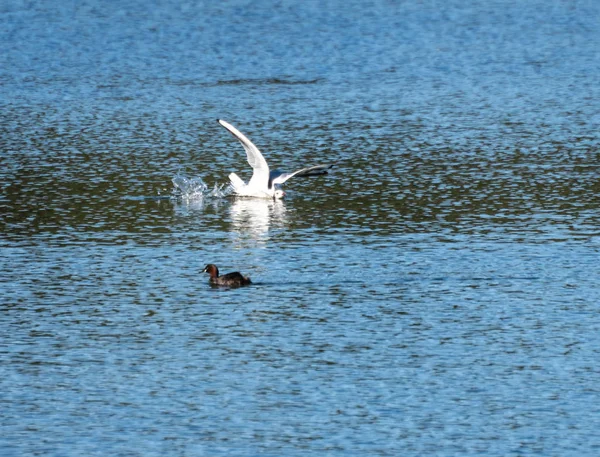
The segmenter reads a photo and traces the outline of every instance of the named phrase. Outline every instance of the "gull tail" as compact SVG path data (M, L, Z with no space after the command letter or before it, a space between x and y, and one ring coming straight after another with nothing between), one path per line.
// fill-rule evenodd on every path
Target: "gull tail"
M229 176L228 176L232 187L233 187L234 191L239 193L245 186L245 182L234 173L230 173Z

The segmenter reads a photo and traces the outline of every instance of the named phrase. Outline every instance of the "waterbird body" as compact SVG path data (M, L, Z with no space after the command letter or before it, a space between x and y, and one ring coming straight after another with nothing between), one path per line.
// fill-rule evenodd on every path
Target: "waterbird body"
M202 271L203 273L207 273L210 275L209 282L211 285L231 287L238 287L247 285L251 284L250 278L244 276L238 272L234 272L230 273L220 276L219 271L217 266L213 264L208 264Z
M253 174L250 180L247 184L234 173L230 173L229 178L235 194L239 196L261 198L281 198L286 194L278 187L294 176L305 177L326 174L333 165L320 165L303 168L292 173L288 173L277 170L271 171L267 163L259 149L245 136L233 126L225 121L218 119L219 124L225 128L236 138L240 141L246 152L248 162L253 169Z

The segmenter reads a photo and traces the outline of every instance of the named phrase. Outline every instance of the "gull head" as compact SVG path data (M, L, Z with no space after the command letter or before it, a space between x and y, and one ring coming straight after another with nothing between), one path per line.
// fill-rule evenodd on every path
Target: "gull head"
M284 197L285 196L285 192L284 191L280 189L276 189L274 193L274 198L276 199L280 199Z

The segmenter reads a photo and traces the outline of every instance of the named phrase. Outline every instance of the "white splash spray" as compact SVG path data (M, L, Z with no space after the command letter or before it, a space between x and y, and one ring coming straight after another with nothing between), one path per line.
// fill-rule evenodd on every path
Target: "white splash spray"
M211 190L201 177L189 178L178 172L172 179L173 186L173 194L176 198L180 198L184 200L196 200L203 199L207 197L218 198L226 197L232 193L231 185L227 184L215 184L213 189Z

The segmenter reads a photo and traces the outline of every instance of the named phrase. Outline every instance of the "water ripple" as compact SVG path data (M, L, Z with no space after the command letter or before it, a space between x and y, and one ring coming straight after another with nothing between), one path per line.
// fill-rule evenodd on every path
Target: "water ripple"
M525 2L355 2L159 2L153 5L125 0L108 9L99 2L12 2L1 4L0 109L0 455L231 456L461 455L594 456L598 454L599 275L600 97L598 2L529 1ZM245 152L213 121L229 119L254 141L272 164L294 169L316 163L337 163L331 175L287 182L284 201L236 199L224 183L230 171L249 179ZM201 270L207 262L252 276L253 286L232 290L211 288Z

